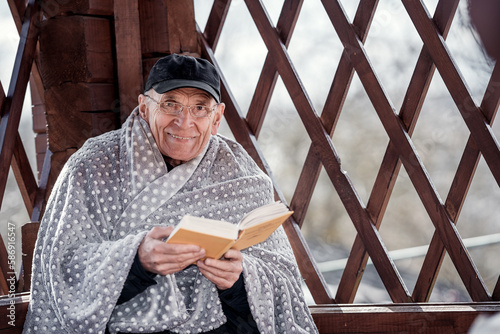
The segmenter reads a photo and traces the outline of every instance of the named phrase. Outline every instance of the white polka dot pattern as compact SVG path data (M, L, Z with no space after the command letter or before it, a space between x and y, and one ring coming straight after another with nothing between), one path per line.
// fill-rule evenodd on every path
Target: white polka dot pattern
M139 116L136 108L122 129L89 140L67 163L56 183L48 203L35 248L33 267L32 292L24 333L104 333L107 325L112 333L151 333L168 330L178 333L197 333L211 330L220 326L226 321L215 286L200 273L195 265L174 275L155 277L157 283L127 302L115 306L140 242L149 229L159 225L175 225L186 214L226 220L235 223L247 212L274 199L271 183L239 144L221 136L213 136L205 151L198 157L168 172L164 162L146 123ZM252 312L261 333L315 333L316 329L303 299L298 269L284 231L281 227L265 242L244 251L244 279Z

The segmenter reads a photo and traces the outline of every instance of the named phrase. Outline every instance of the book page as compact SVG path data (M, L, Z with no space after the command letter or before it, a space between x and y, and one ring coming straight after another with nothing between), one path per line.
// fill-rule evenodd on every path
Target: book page
M246 228L274 218L282 215L285 213L289 212L289 210L283 203L279 202L275 202L260 207L251 211L242 218L239 224L239 230L247 229Z
M208 234L225 238L234 239L238 238L238 227L232 223L223 221L216 220L193 216L187 215L182 218L180 223L176 226L171 235L175 234L180 228L191 231Z
M254 245L264 241L283 223L287 220L286 219L294 212L286 210L288 211L281 215L263 223L251 226L241 231L238 241L234 244L232 248L240 250Z

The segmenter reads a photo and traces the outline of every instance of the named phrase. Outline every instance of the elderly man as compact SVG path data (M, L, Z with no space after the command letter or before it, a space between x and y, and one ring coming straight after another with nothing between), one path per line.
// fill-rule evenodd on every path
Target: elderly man
M284 231L280 228L264 242L242 251L231 249L220 259L205 259L205 251L198 246L168 244L163 241L185 214L229 221L235 223L250 210L273 201L273 192L270 180L236 142L216 134L225 108L220 101L220 80L215 68L205 60L186 56L170 55L159 60L150 72L144 93L138 97L139 104L127 120L123 128L89 140L67 163L54 187L41 225L34 256L32 294L24 333L310 333L317 332L302 295L300 277L294 257Z

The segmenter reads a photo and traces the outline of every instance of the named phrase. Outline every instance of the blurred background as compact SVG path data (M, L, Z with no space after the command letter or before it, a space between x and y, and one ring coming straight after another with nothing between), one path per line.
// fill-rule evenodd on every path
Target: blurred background
M468 129L436 70L420 115L412 140L443 202L446 198L469 134ZM388 143L388 137L358 78L355 74L332 141L341 159L343 169L348 173L361 200L366 204ZM399 111L418 57L423 44L400 0L380 0L365 45L367 55L396 111ZM305 0L287 52L317 113L321 113L343 50L342 46L320 0ZM408 288L412 291L434 228L405 170L401 169L380 229L381 236ZM500 189L485 162L481 159L457 224L458 230L489 290L493 289L500 272ZM302 229L304 235L334 295L356 233L355 229L327 175L322 172ZM279 78L258 142L286 199L290 202L311 143L283 83ZM248 110L267 52L264 44L243 0L233 0L215 55L240 109L244 114ZM446 43L477 105L482 100L494 63L485 53L470 21L466 0L460 3ZM6 2L0 2L0 78L4 91L7 91L19 38ZM446 257L430 301L466 301L470 300L451 261ZM15 181L11 174L0 213L0 231L5 240L6 222L13 222L20 226L29 219ZM373 266L367 265L355 302L390 302L389 298ZM33 167L35 157L29 96L26 98L20 132ZM195 0L195 16L200 29L204 29L213 1ZM282 0L261 0L275 25L283 4ZM351 22L360 1L342 0L342 4ZM432 16L438 0L423 0ZM497 121L492 127L496 137L500 138L500 126ZM233 136L225 124L220 132L227 136Z

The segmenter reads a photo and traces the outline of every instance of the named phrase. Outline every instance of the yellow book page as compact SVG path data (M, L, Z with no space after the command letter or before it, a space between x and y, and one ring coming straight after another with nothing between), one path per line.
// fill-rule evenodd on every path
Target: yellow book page
M245 229L240 232L240 236L232 248L236 249L241 250L262 242L266 240L291 214L292 216L293 210L286 213L273 219L267 221L260 224L255 225Z

